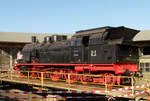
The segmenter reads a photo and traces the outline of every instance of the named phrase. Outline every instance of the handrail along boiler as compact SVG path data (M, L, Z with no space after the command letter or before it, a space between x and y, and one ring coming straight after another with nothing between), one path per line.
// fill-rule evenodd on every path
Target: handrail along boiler
M122 27L111 27L107 26L105 27L97 28L93 29L77 31L71 38L67 40L67 36L61 35L56 35L45 37L45 38L44 42L40 43L36 42L36 38L33 44L28 44L22 49L23 57L23 61L20 63L16 64L16 69L19 70L24 70L29 71L27 70L38 71L50 71L54 72L50 76L51 79L56 81L60 79L67 79L67 73L71 73L71 78L69 78L73 81L77 81L98 83L102 83L102 84L106 83L104 76L109 76L105 79L107 79L107 83L119 84L120 84L127 80L122 80L115 78L113 78L113 75L125 75L123 76L129 75L127 76L132 75L137 72L138 72L138 67L136 64L138 60L138 47L136 47L132 41L132 38L140 31L120 26ZM80 75L76 75L75 77L74 73L79 74L104 75L100 77L93 77ZM63 75L58 75L57 73L63 73Z

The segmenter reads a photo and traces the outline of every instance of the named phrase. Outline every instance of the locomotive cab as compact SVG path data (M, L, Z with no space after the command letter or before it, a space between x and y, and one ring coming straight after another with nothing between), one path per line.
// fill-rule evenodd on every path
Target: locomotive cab
M122 63L123 62L138 63L138 57L139 59L138 54L138 47L136 46L123 45L119 45L117 46L118 48L117 57L116 61L117 60L116 62Z
M78 63L88 63L88 55L89 41L89 36L80 36L78 37L73 37L71 41L71 46L72 54L71 58L73 61L71 62Z

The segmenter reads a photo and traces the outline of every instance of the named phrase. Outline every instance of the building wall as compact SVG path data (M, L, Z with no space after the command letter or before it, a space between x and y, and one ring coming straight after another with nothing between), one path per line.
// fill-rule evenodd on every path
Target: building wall
M140 54L139 61L139 65L140 69L142 72L143 73L143 77L144 79L148 79L150 76L150 54L144 55L143 52L144 51L139 51L139 56ZM141 48L139 49L141 50Z
M12 65L13 66L14 66L16 59L18 50L20 49L18 48L2 48L1 46L0 51L0 70L10 70ZM12 59L11 58L12 55ZM12 64L11 62L12 61Z
M3 50L1 47L0 52L0 69L3 70L9 70L9 63L10 57L9 59L9 55L5 50L7 49Z

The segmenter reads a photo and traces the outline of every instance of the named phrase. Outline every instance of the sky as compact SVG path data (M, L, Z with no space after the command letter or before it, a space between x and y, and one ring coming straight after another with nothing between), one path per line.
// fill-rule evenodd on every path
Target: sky
M0 0L0 31L3 32L17 32L50 33L75 33L76 31L93 28L107 26L113 26L115 27L120 26L124 26L135 29L142 30L150 30L150 0Z

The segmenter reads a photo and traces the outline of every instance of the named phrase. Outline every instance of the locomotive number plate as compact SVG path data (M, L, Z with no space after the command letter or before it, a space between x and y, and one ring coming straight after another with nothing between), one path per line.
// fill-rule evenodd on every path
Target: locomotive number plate
M96 56L97 54L96 55L96 50L91 50L91 56Z

